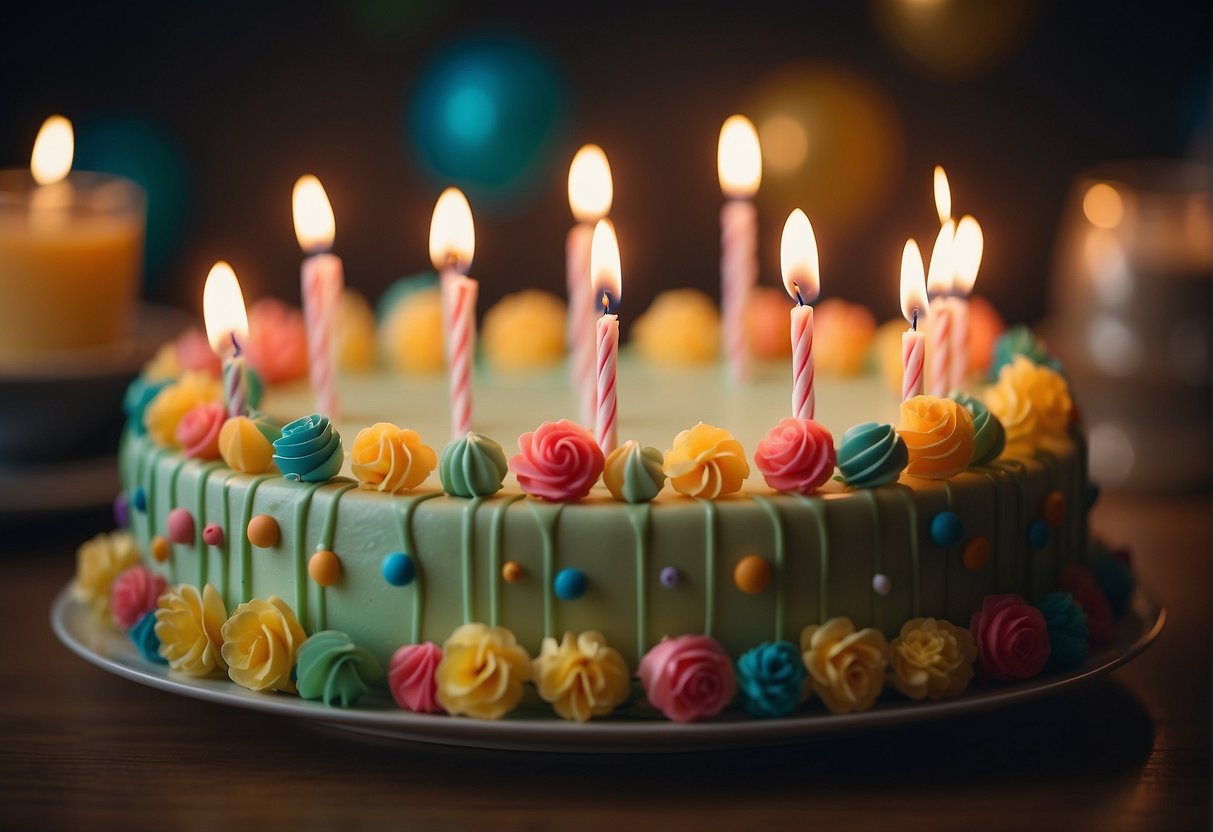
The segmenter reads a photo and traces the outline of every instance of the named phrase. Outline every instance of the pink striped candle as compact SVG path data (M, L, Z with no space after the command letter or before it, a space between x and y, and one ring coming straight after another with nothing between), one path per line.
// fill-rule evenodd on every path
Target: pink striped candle
M478 282L463 275L456 275L450 280L448 317L445 329L448 334L448 354L450 389L451 430L453 439L461 438L471 430L472 402L471 374L476 338L475 310L478 294Z
M952 307L951 296L954 280L954 263L952 252L955 233L955 222L949 218L944 221L936 237L926 278L926 287L933 309L931 324L928 339L928 388L932 395L943 397L947 395L951 381L952 347Z
M781 240L781 267L785 288L796 303L790 313L790 333L792 348L792 414L794 418L813 419L815 414L814 365L812 354L814 327L814 314L811 304L819 294L820 286L818 249L811 224L804 212L798 208L791 212L785 223Z
M568 182L569 205L577 223L569 232L566 245L566 279L568 296L567 343L569 354L570 382L578 398L580 420L583 425L592 425L596 417L595 304L590 278L590 251L595 223L609 214L613 198L613 183L610 168L605 153L598 145L588 144L579 149L570 166Z
M924 333L918 330L919 319L926 317L929 308L922 257L917 242L910 238L904 246L901 266L900 287L901 309L911 327L902 336L902 401L907 400L923 393L925 349Z
M617 362L619 333L617 316L609 311L621 298L621 271L618 244L614 229L609 220L600 220L595 226L591 246L590 277L595 297L600 298L603 312L596 325L596 392L595 437L604 454L609 454L617 448Z
M749 376L750 358L745 322L748 301L758 276L757 237L757 210L752 200L761 182L761 152L757 132L748 118L735 114L727 119L721 129L718 146L718 173L722 191L727 200L721 211L721 300L723 340L730 378L736 383L744 382Z
M309 373L316 400L317 411L333 420L338 419L340 410L336 382L336 358L338 314L344 283L343 265L341 259L330 253L335 233L334 215L325 190L317 178L309 174L299 178L294 186L292 201L295 229L301 248L309 255L301 266L301 291L309 354Z

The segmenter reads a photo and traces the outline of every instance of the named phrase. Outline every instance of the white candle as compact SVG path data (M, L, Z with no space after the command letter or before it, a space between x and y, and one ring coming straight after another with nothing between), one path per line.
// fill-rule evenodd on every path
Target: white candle
M731 380L743 383L748 377L750 360L745 321L747 304L758 274L757 239L757 210L752 200L761 182L761 153L757 132L748 118L735 114L727 119L721 129L718 146L718 172L721 188L726 200L721 213L721 298L723 341Z
M472 368L475 354L476 332L475 310L478 296L478 282L465 276L474 256L475 240L473 220L466 197L457 188L448 188L440 196L435 206L430 229L429 246L432 264L442 273L443 318L449 381L452 439L462 438L470 431L472 422Z
M609 454L617 448L617 389L618 317L609 311L619 303L621 295L621 271L619 250L615 231L609 220L600 220L595 226L591 247L590 276L595 298L599 298L603 313L598 321L596 329L597 360L595 437L604 454Z
M613 185L608 160L600 147L591 144L581 147L570 165L568 187L569 203L576 222L568 235L566 246L566 280L568 295L567 336L569 356L570 381L577 395L581 424L589 426L595 422L597 398L595 336L594 318L596 305L590 280L590 251L595 223L609 214L613 197Z
M911 327L903 334L902 345L902 401L907 400L923 393L925 348L923 333L917 329L920 319L925 319L928 311L928 304L923 263L917 242L910 238L904 246L901 266L900 287L901 309Z
M316 399L316 411L334 420L340 417L340 408L336 380L336 360L338 315L344 283L342 260L329 252L335 235L335 224L332 208L323 187L317 178L309 174L299 178L294 186L292 203L296 232L301 248L308 254L301 267L301 295L308 342L310 379Z
M952 304L949 296L952 291L954 270L952 252L955 223L948 218L941 227L936 238L926 279L927 292L933 306L929 340L930 366L928 376L929 388L932 395L942 397L947 395L951 379L952 345Z
M814 365L812 354L814 323L812 303L819 293L820 284L818 251L812 226L804 212L797 207L787 218L781 240L781 267L785 288L796 303L790 314L790 331L792 347L792 414L794 418L813 419L815 414Z
M980 265L984 246L983 234L979 223L971 216L966 215L957 224L953 248L953 256L955 272L954 287L952 335L951 388L958 390L963 388L968 379L970 364L969 329L969 297L972 291Z
M243 297L237 278L229 264L220 260L211 269L204 285L203 299L204 321L209 341L213 350L223 361L224 390L230 417L246 415L248 389L246 363L240 351L240 340L247 337L248 321Z

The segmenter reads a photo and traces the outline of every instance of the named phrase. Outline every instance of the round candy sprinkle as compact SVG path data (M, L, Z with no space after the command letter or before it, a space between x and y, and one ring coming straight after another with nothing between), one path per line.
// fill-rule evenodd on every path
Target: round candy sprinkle
M382 563L381 570L384 579L388 584L398 587L406 586L413 582L416 576L416 570L413 561L407 554L398 551L391 553L385 557Z
M671 566L667 566L660 571L659 576L659 580L662 586L668 589L674 589L680 584L680 571L675 567Z
M892 588L892 584L891 580L887 575L879 573L873 576L872 583L872 588L878 595L887 596Z
M168 536L172 542L183 545L193 543L195 539L196 529L194 519L188 510L181 508L175 508L170 511L167 520Z
M1059 528L1064 522L1066 511L1066 501L1064 495L1059 491L1054 490L1048 493L1045 497L1042 504L1042 516L1051 528Z
M116 528L123 529L128 528L130 517L130 503L126 494L120 491L115 498L113 506L113 511Z
M567 568L560 571L555 577L553 584L553 588L557 597L566 601L579 599L586 592L587 582L584 573L574 568Z
M212 523L205 526L203 530L203 540L208 545L218 547L223 545L225 537L223 528L218 524Z
M988 539L981 537L975 537L966 542L962 555L962 561L967 570L978 571L984 568L989 561L991 548Z
M131 505L139 512L145 512L147 508L147 497L145 489L141 486L135 488L131 497Z
M277 545L280 539L280 531L277 521L270 515L259 515L252 518L247 527L247 536L249 541L258 548L269 548Z
M524 573L523 567L516 561L511 560L506 562L502 568L502 579L508 583L516 583L522 580Z
M932 519L930 529L932 538L936 544L942 547L949 547L958 543L963 535L963 524L958 514L949 510L937 513Z
M733 574L734 582L741 591L750 594L760 594L769 584L772 577L772 572L769 562L764 558L758 555L747 555L736 564Z
M1044 519L1037 519L1028 526L1027 535L1027 541L1029 546L1034 550L1042 550L1048 545L1050 534L1049 526Z
M326 587L335 584L340 577L342 569L340 561L336 554L329 550L323 549L313 554L308 563L308 570L311 577L319 586Z
M168 540L161 535L157 535L152 538L150 546L152 557L159 562L164 562L168 560L171 554L171 546Z

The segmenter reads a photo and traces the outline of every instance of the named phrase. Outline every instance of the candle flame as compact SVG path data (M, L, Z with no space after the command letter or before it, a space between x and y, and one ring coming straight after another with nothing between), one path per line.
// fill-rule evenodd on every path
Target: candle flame
M941 224L952 217L952 201L949 182L945 171L941 165L934 168L934 196L937 213Z
M1092 185L1086 192L1083 198L1083 208L1084 214L1090 223L1098 228L1111 229L1119 225L1123 217L1124 211L1124 204L1121 195L1111 184L1100 182Z
M68 119L60 115L52 115L45 120L39 131L34 144L31 159L31 172L38 185L51 185L63 180L71 170L74 153L74 134L72 124Z
M612 223L608 220L603 219L598 221L594 229L591 246L590 263L590 278L595 296L603 307L604 313L613 310L618 304L621 298L621 265L617 237Z
M233 338L239 340L247 338L248 322L243 296L238 280L231 266L226 261L217 261L210 270L204 286L203 301L204 319L208 340L215 354L223 355L231 351Z
M609 214L613 199L613 183L608 160L603 150L598 145L588 144L579 149L570 166L568 184L569 201L573 215L578 222L594 222Z
M900 296L902 313L906 320L916 328L918 320L925 317L928 311L928 303L923 262L921 252L915 239L908 239L902 253L900 281Z
M798 207L790 213L785 223L781 241L781 263L784 285L790 296L800 304L813 303L820 291L819 261L817 244L811 224L805 213Z
M323 186L315 175L307 174L299 178L293 187L292 202L295 230L301 248L308 253L329 250L332 246L335 234L335 221L331 205Z
M461 272L466 272L472 262L475 246L475 232L470 206L463 192L457 188L450 187L443 191L436 203L431 223L429 242L430 256L435 269L441 270L453 264Z
M953 246L953 256L955 271L955 290L963 296L968 296L972 291L982 259L984 244L983 232L977 220L970 215L966 215L959 222L956 229Z
M936 238L932 252L926 279L928 293L932 297L949 294L953 291L955 269L953 254L953 248L955 232L955 222L948 218L941 227Z
M761 151L757 132L752 122L743 115L733 115L726 120L721 129L718 146L718 171L721 188L726 196L732 198L752 197L757 191L761 182L762 164Z

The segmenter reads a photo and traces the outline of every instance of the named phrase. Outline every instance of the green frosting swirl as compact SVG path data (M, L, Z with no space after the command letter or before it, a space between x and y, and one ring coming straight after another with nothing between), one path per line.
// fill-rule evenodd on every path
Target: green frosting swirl
M469 432L465 437L450 441L442 451L439 466L439 475L444 491L453 496L468 498L495 494L502 486L503 480L508 470L508 464L503 448L495 441L479 433Z
M322 701L330 707L352 707L369 688L369 684L382 677L382 670L377 660L367 650L357 647L346 633L333 630L326 630L315 633L303 643L298 652L296 674L297 688L300 696L305 699Z
M339 474L344 458L339 433L333 429L328 418L321 415L313 415L295 420L282 428L281 435L273 441L274 454L272 459L286 479L312 483L326 482Z
M1061 373L1061 363L1049 353L1046 346L1028 326L1017 325L1004 332L995 342L990 374L991 379L997 379L1003 366L1011 364L1017 355L1023 355L1038 365L1047 367Z
M652 446L642 446L636 440L629 440L610 454L605 463L603 478L609 490L616 499L630 503L642 503L652 501L662 490L666 478L663 468L663 454Z
M872 488L895 482L908 463L908 448L892 425L867 422L852 427L844 433L837 449L837 464L843 483L858 488Z
M1003 452L1006 442L1005 428L981 400L962 393L953 393L951 397L958 403L965 407L972 414L974 433L974 450L969 466L984 466L994 461Z
M1087 621L1085 613L1068 592L1054 591L1041 596L1035 604L1044 617L1050 643L1049 669L1062 671L1072 670L1082 666L1087 657Z

